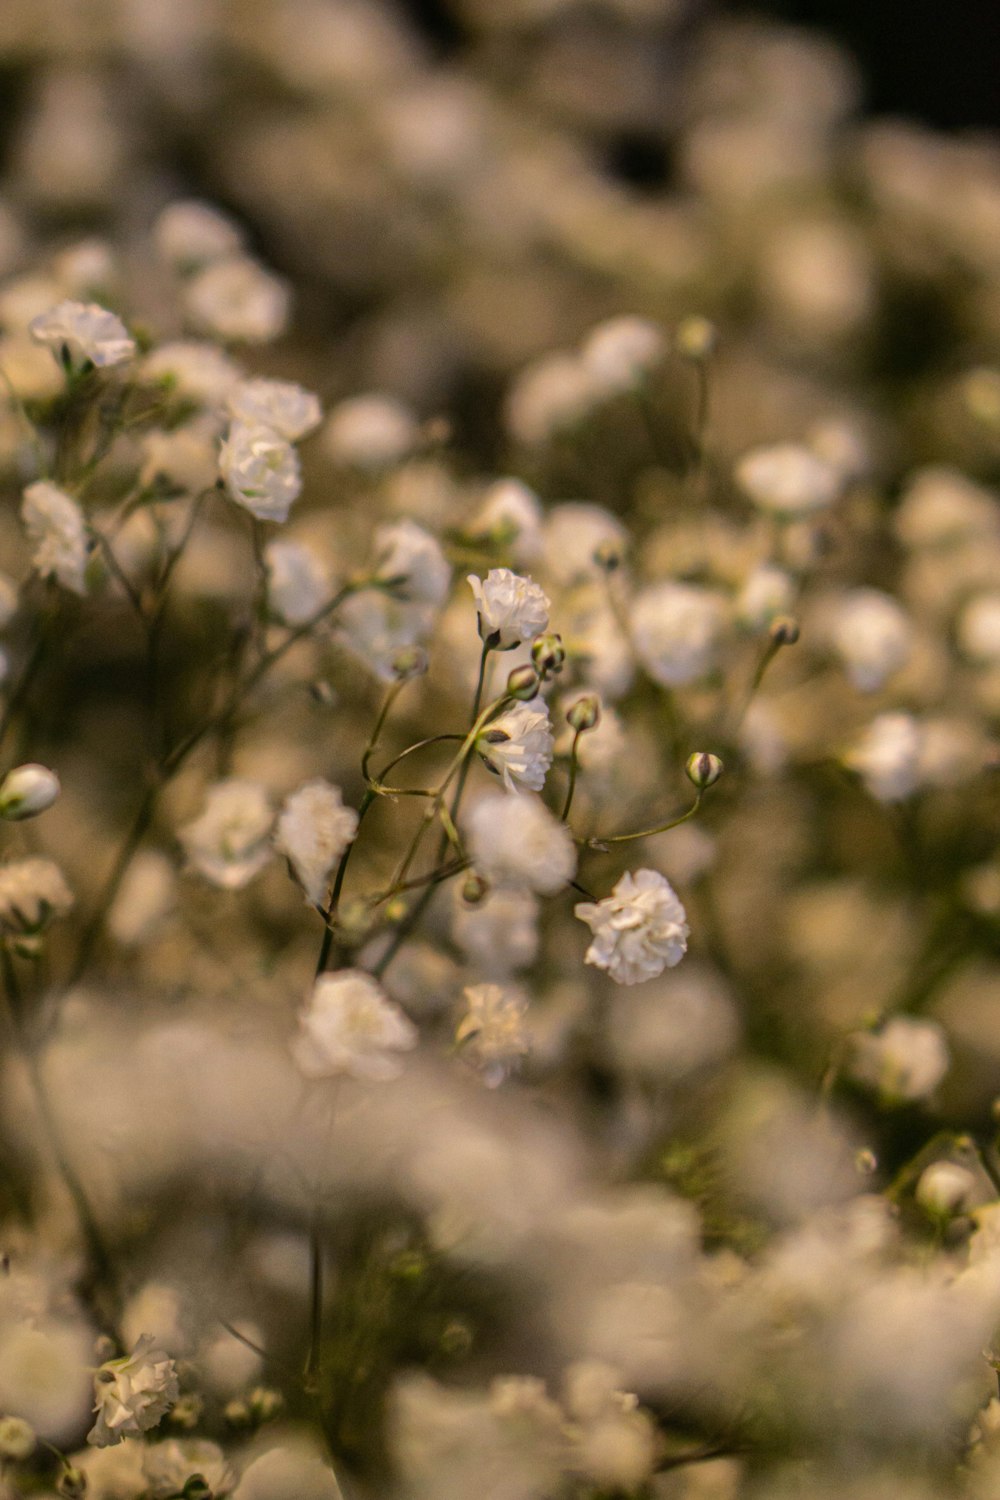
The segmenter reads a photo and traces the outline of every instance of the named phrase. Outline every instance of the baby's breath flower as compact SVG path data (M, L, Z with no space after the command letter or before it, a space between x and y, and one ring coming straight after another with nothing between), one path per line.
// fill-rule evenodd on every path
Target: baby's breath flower
M275 841L277 849L287 857L308 901L315 905L322 903L332 869L356 835L359 815L352 809L344 806L340 789L319 778L306 783L286 799L278 820Z
M868 791L880 802L902 801L917 789L921 778L921 760L925 736L922 726L913 716L903 713L883 713L872 720L857 743L844 757L845 764L860 775Z
M450 585L451 571L438 541L428 532L412 521L404 520L377 528L374 539L378 565L377 576L387 583L391 581L393 593L401 599L437 607L443 603Z
M657 872L643 868L634 875L625 873L608 896L597 903L577 903L574 913L591 928L593 939L585 955L585 962L605 970L619 983L630 985L646 980L679 963L686 950L689 929L684 908L667 880Z
M904 1015L891 1017L877 1032L858 1032L853 1035L849 1066L851 1074L855 1079L876 1089L885 1102L896 1104L924 1099L932 1093L947 1072L950 1060L945 1034L937 1023Z
M520 990L493 983L486 983L468 987L463 992L466 1005L466 1011L456 1030L455 1039L466 1057L477 1068L488 1087L497 1087L529 1051L530 1041L525 1022L528 1001Z
M95 1374L96 1422L87 1437L88 1444L98 1447L107 1447L155 1428L178 1396L178 1383L174 1361L162 1350L157 1348L152 1335L140 1337L129 1357L106 1361Z
M636 650L650 676L663 685L673 687L695 682L707 676L717 665L720 640L725 624L725 607L720 597L696 585L669 581L651 586L636 596L631 611L631 624Z
M795 583L791 576L781 568L765 564L754 569L744 581L735 603L736 616L740 623L753 630L764 629L777 617L789 613L795 601Z
M597 392L610 397L633 389L640 385L662 361L666 353L666 340L664 334L655 324L634 315L622 315L607 320L596 326L588 336L581 350L581 361Z
M628 546L628 534L621 521L601 506L580 502L569 502L554 507L547 517L543 535L544 576L559 584L568 585L586 579L593 579L608 571L609 561L623 558Z
M250 425L268 426L281 437L290 442L298 441L318 427L322 419L322 411L318 397L294 382L258 378L241 381L229 391L226 404L232 418Z
M66 350L70 359L84 363L89 362L100 368L111 367L131 360L136 351L136 344L119 318L113 313L97 304L80 302L67 299L31 321L29 326L32 337L39 343L52 348L55 353Z
M82 511L76 501L48 481L36 481L24 490L21 509L21 516L33 548L32 561L37 572L43 577L53 577L64 587L82 596L87 590L84 579L88 556L86 525Z
M290 294L286 283L266 271L252 258L240 254L212 261L194 274L184 287L183 299L187 312L199 328L224 340L257 344L269 342L281 335L287 327L290 308Z
M862 588L848 592L841 598L833 627L833 642L854 685L862 692L874 692L881 688L887 679L907 662L912 646L912 628L906 613L892 597L879 590Z
M297 454L292 445L269 428L255 423L234 421L219 453L219 469L231 498L260 520L283 522L287 519L291 506L301 492L301 472Z
M142 1455L143 1472L148 1484L150 1500L170 1500L179 1495L187 1496L186 1484L195 1474L202 1476L208 1497L221 1497L230 1493L236 1482L235 1475L218 1444L202 1438L174 1438L143 1446Z
M245 238L239 226L219 209L208 203L197 200L179 200L170 204L162 211L153 227L154 244L161 257L178 271L188 272L202 265L241 252Z
M964 607L958 619L956 632L958 643L964 655L977 664L993 666L1000 662L1000 592L986 592L976 596Z
M13 1416L0 1417L0 1460L19 1462L29 1457L34 1450L37 1442L36 1434L30 1423L21 1418Z
M213 884L228 890L241 889L257 875L273 854L270 839L274 817L265 789L255 782L233 778L220 781L207 790L203 812L197 818L180 829L178 835L185 849L191 867Z
M373 471L389 468L403 460L416 447L419 437L419 426L412 412L402 403L388 395L374 393L357 396L339 403L330 414L322 434L322 443L330 459L338 465Z
M323 562L308 546L291 540L275 539L264 548L264 561L267 574L267 594L269 607L275 617L290 625L299 625L312 618L331 599L331 583Z
M541 790L553 758L553 741L548 711L542 700L535 698L531 702L519 703L492 720L476 740L476 749L488 768L502 778L508 791L516 791L519 785L535 791Z
M485 580L470 574L468 580L477 604L480 638L502 650L507 650L544 632L548 626L550 603L542 589L529 578L516 574L507 568L489 570Z
M308 1005L300 1014L300 1032L291 1045L294 1058L301 1072L308 1078L328 1077L343 1073L368 1081L386 1081L399 1077L403 1064L396 1054L415 1048L419 1033L397 1005L388 999L373 976L359 970L346 970L318 977Z
M843 481L837 470L804 445L786 442L753 449L740 460L735 469L736 483L759 509L784 518L800 517L828 507L838 498Z
M949 1217L968 1208L976 1187L976 1178L969 1169L956 1162L940 1161L927 1166L919 1177L915 1191L915 1199L932 1217Z
M29 763L10 770L0 783L0 818L9 821L14 821L34 817L51 807L60 794L60 781L53 771L39 764Z
M30 934L40 932L52 920L67 915L74 903L74 898L59 868L51 860L41 857L31 857L0 865L0 932L11 934Z
M221 349L207 341L183 340L164 344L151 352L142 360L141 373L143 380L153 383L169 382L176 395L209 407L221 407L229 392L242 378L240 367Z
M494 885L526 888L544 894L553 894L573 878L576 867L576 852L569 832L536 797L497 793L483 795L471 809L465 818L469 852L478 871Z
M539 553L541 546L542 509L538 496L521 481L514 478L504 478L493 483L484 494L482 504L471 526L472 533L477 536L485 536L508 547L514 560L520 563L531 562Z

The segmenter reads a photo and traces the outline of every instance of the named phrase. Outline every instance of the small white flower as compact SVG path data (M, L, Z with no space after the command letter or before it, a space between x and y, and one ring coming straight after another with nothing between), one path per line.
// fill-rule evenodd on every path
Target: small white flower
M326 568L316 553L302 543L279 539L271 542L264 548L264 560L267 573L267 596L271 612L284 623L295 626L313 618L331 598L331 584Z
M176 270L185 271L240 252L243 248L244 238L240 227L219 209L210 204L197 200L179 200L168 205L160 214L153 228L154 243L160 256Z
M591 411L601 395L595 390L592 376L576 353L558 351L541 357L524 368L511 385L505 404L505 421L508 432L519 443L530 446L546 443L556 435L579 424Z
M356 396L339 403L330 414L322 435L322 443L331 460L339 465L374 471L392 467L410 454L419 441L419 424L411 411L394 397L377 393Z
M942 1028L934 1022L901 1015L890 1018L878 1032L858 1032L851 1039L850 1072L855 1079L876 1089L886 1102L898 1103L924 1099L932 1093L946 1073L950 1063L948 1045Z
M523 642L532 640L548 628L550 603L542 588L529 578L516 574L507 568L491 569L484 580L473 574L467 578L475 598L479 617L479 633L484 642L493 642L501 650L507 650Z
M142 1446L142 1465L151 1500L167 1500L182 1493L187 1482L193 1475L200 1474L213 1497L229 1495L235 1484L235 1474L228 1464L222 1448L210 1440L199 1438L176 1438Z
M253 259L240 254L213 261L200 270L185 284L183 296L187 312L198 327L224 340L252 343L266 343L280 336L287 327L290 308L290 294L286 284L266 271Z
M451 571L438 541L428 532L409 519L379 527L375 532L374 543L377 560L377 577L387 583L391 582L393 595L403 600L438 607L443 603L450 587Z
M43 577L53 577L64 587L81 595L86 593L85 574L88 558L88 545L85 519L77 502L48 481L36 481L24 490L21 509L21 516L33 548L32 561L37 572Z
M0 1460L19 1462L29 1457L36 1447L37 1437L32 1425L20 1417L12 1416L0 1417Z
M59 868L52 861L42 857L31 857L0 865L0 931L13 934L33 933L41 930L52 920L67 915L74 903L74 898Z
M13 821L34 817L51 807L60 795L60 783L58 777L47 767L33 763L27 763L11 770L0 783L0 818Z
M786 442L753 449L740 460L735 469L735 481L752 502L762 510L780 517L800 517L828 507L837 499L842 488L842 477L836 469L804 445Z
M218 782L208 789L203 810L197 818L180 829L178 835L186 851L191 867L215 885L228 890L241 889L255 877L272 856L270 839L274 818L265 789L255 782L232 778Z
M543 552L546 577L564 585L598 577L601 571L598 559L602 556L623 557L628 544L628 533L620 521L602 506L581 502L567 502L554 507L546 519L543 536Z
M665 686L676 687L699 681L711 673L717 665L720 640L726 621L725 605L719 596L695 585L676 582L665 582L647 588L636 596L632 606L630 621L636 650L650 677Z
M322 411L318 397L296 383L262 378L242 380L229 392L226 405L232 418L250 425L268 426L281 437L291 442L297 441L317 428L322 420Z
M529 1052L530 1042L526 1025L527 999L520 990L491 983L486 983L464 988L466 1011L456 1030L455 1041L480 1073L488 1087L497 1087Z
M356 835L359 815L352 809L344 806L340 789L319 778L304 784L286 799L278 820L275 841L277 849L288 858L309 902L316 906L322 903L332 869Z
M944 1160L932 1163L920 1174L915 1191L915 1200L933 1216L949 1216L965 1210L974 1196L977 1185L975 1175L967 1168L957 1163Z
M634 875L625 873L608 896L597 903L578 903L574 914L592 928L593 939L585 955L585 962L607 971L617 982L628 985L646 980L679 963L686 950L689 929L684 908L668 881L657 872L643 868Z
M519 785L539 792L542 788L553 758L553 740L547 707L539 698L529 703L518 703L491 721L477 738L476 749L488 768L501 777L509 791L515 791Z
M298 456L293 447L270 428L238 421L233 423L219 453L219 470L231 497L260 520L283 522L287 519L291 506L301 492L301 474Z
M571 834L536 797L497 792L485 795L476 802L465 818L469 852L476 868L487 880L500 886L522 887L544 894L553 894L572 880L576 867L576 853Z
M736 615L741 624L752 630L764 629L778 616L791 613L795 601L796 587L793 578L784 570L769 564L763 564L752 571L744 581L735 603Z
M490 537L495 542L508 547L515 561L528 563L538 555L541 545L542 507L537 495L522 482L514 478L503 478L490 485L483 497L481 505L470 528L473 535Z
M175 1362L162 1350L157 1348L153 1336L143 1335L128 1357L105 1362L95 1374L95 1413L98 1419L87 1436L88 1443L97 1447L107 1447L155 1428L179 1396Z
M29 329L35 341L51 348L58 354L61 349L67 350L71 358L103 368L130 361L136 352L136 345L119 317L97 304L80 302L67 299L31 321Z
M981 665L994 665L1000 662L1000 592L981 593L971 600L962 611L957 622L957 641L964 655L972 661Z
M461 897L460 887L455 885L451 937L480 973L496 979L530 966L538 955L539 943L537 898L528 891L513 889L493 889L478 903L470 906Z
M293 1056L301 1072L308 1078L322 1078L344 1073L363 1080L386 1081L399 1077L403 1064L396 1054L416 1047L419 1033L397 1005L390 1001L372 976L360 970L347 970L332 974L322 974L317 980L308 1005L300 1015L300 1030L292 1045Z
M607 320L597 325L586 338L581 351L581 361L597 392L608 397L635 389L661 363L666 353L666 340L662 331L648 320L632 315L622 315Z
M143 487L151 487L158 481L164 482L171 490L193 495L210 489L216 480L218 460L218 427L212 418L204 416L194 421L169 429L153 429L142 434L138 441L141 457L139 481Z
M150 382L168 381L179 396L209 407L221 406L229 392L242 378L240 367L217 346L207 341L181 340L159 346L142 360L141 373L143 379Z
M844 758L845 764L860 775L868 791L880 802L902 801L914 792L920 783L924 735L923 728L913 716L903 713L886 713L877 716L867 727L858 743Z
M347 599L337 612L336 627L337 639L384 682L396 680L396 663L400 654L426 640L433 629L435 616L433 609L426 605L401 601L374 590L367 590Z
M888 678L907 662L912 646L912 629L908 616L895 599L879 590L860 588L849 592L841 599L833 627L833 643L845 666L852 683L862 692L874 692L880 689Z

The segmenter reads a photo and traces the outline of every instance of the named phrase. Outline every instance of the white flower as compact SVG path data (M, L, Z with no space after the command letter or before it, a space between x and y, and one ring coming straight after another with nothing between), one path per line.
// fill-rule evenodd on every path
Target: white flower
M425 640L434 627L434 610L425 605L401 601L374 590L367 590L347 599L338 610L336 621L337 639L383 681L396 680L395 664L401 653Z
M657 1453L656 1430L650 1415L639 1409L637 1397L620 1389L618 1372L597 1360L586 1360L570 1366L565 1375L565 1404L576 1425L576 1467L603 1489L633 1492L648 1481L653 1471Z
M357 396L339 403L330 414L322 435L322 443L330 459L337 464L365 470L377 470L392 467L406 457L417 445L419 438L419 426L413 414L403 403L388 395L373 393Z
M231 417L247 424L268 426L281 437L291 442L301 439L318 427L322 419L322 411L318 397L296 383L262 378L242 380L229 391L226 403Z
M91 1446L104 1447L119 1443L126 1437L137 1436L156 1427L178 1397L178 1383L174 1362L163 1350L156 1348L153 1336L143 1335L128 1357L107 1361L95 1374L96 1422L86 1438Z
M529 578L516 574L507 568L491 569L484 580L473 574L467 578L475 598L479 617L479 633L484 642L493 641L500 650L507 650L544 632L548 628L550 603L542 588Z
M301 475L298 455L292 446L268 427L236 421L232 423L219 455L219 469L231 497L260 520L285 522L292 504L301 492Z
M229 392L242 378L240 366L215 345L207 341L182 340L162 345L147 355L140 366L143 380L151 382L169 381L178 395L210 407L221 406Z
M633 601L630 620L636 650L649 675L658 682L671 688L702 680L717 666L720 639L726 620L725 606L719 596L695 585L676 582L664 582L645 589Z
M1000 592L979 594L965 606L958 620L956 633L959 646L966 657L979 664L994 665L1000 662Z
M53 577L64 587L81 595L86 592L84 577L88 558L88 547L86 525L82 511L75 500L47 481L36 481L24 490L20 513L33 549L32 559L34 567L42 577Z
M224 340L263 344L275 339L285 331L289 319L290 295L286 284L266 271L254 260L245 256L236 255L213 261L197 272L185 285L183 296L187 312L199 327Z
M146 487L154 485L159 480L164 482L173 490L192 495L210 489L216 480L218 460L218 427L212 418L203 416L195 421L169 429L153 429L141 435L138 444L142 458L139 476L140 485Z
M514 478L503 478L490 485L483 497L482 504L471 526L472 535L484 535L509 548L516 561L530 561L539 553L541 546L542 509L538 496L521 481Z
M236 223L213 205L197 200L180 200L168 205L160 214L153 228L153 238L157 250L164 260L176 269L185 271L237 253L243 248L244 239L242 231Z
M598 324L590 333L582 346L581 361L597 392L608 397L637 388L666 355L666 340L661 330L648 320L632 315L621 315Z
M922 726L911 715L903 713L884 713L876 717L867 727L858 744L844 756L845 764L860 775L870 793L879 801L892 802L904 800L916 790L921 781L921 759L925 738Z
M804 445L786 442L753 449L740 460L734 472L737 484L758 508L781 517L800 517L828 507L838 498L842 487L842 477L836 469Z
M208 789L203 810L199 817L180 829L179 836L192 867L213 884L228 890L242 889L263 867L272 855L270 839L274 818L265 789L255 782L233 778L219 781Z
M974 1196L977 1184L974 1173L958 1163L944 1160L930 1164L921 1174L915 1189L915 1200L931 1214L937 1216L948 1216L965 1210Z
M490 890L484 898L474 905L467 904L461 897L460 885L453 886L455 903L452 921L452 937L464 954L475 963L478 972L497 978L530 966L537 956L539 945L537 898L528 891L501 888Z
M574 913L591 928L593 939L585 955L585 962L607 971L616 982L629 985L646 980L679 963L686 950L689 929L684 908L668 881L657 872L643 868L635 874L625 873L614 887L611 895L596 903L578 903Z
M13 934L37 932L48 925L49 921L67 915L74 903L74 898L59 868L52 861L42 857L31 857L0 865L0 931Z
M28 763L10 770L0 783L0 818L11 821L34 817L53 805L60 793L60 783L58 777L48 768L38 764Z
M537 698L530 703L518 703L491 721L477 738L476 749L489 769L502 777L508 791L516 791L518 784L537 792L542 789L553 758L553 740L547 707Z
M30 1456L37 1444L37 1436L30 1423L17 1416L0 1417L0 1460L19 1462Z
M590 373L576 354L558 351L540 358L524 368L517 376L508 393L505 405L505 422L510 435L519 443L529 446L545 443L555 435L580 423L590 413L598 396Z
M409 519L379 527L375 533L374 544L377 557L377 577L387 583L391 581L393 593L403 600L439 607L443 602L450 586L451 571L438 541L428 532Z
M864 692L874 692L881 688L887 679L904 665L909 657L912 644L912 629L908 616L895 599L879 590L860 587L842 596L833 627L833 642L855 687Z
M877 1032L857 1032L851 1039L850 1072L854 1078L875 1088L887 1102L903 1102L924 1099L933 1092L946 1073L951 1061L944 1031L934 1022L901 1015L892 1018Z
M522 991L492 983L486 983L464 988L466 1011L456 1030L455 1041L480 1073L488 1087L497 1087L530 1051L529 1033L525 1024L527 1001Z
M234 1500L343 1500L342 1492L332 1471L320 1456L299 1445L287 1444L271 1448L252 1459L242 1473Z
M314 905L322 904L331 871L357 833L358 815L354 810L344 806L340 789L320 778L304 784L286 799L278 820L275 841L277 849L286 855L309 901Z
M419 1033L397 1005L390 1001L372 976L360 970L347 970L318 977L308 1005L300 1016L300 1030L292 1045L293 1056L301 1072L308 1078L322 1078L344 1073L363 1080L386 1081L399 1077L403 1063L395 1054L415 1048Z
M138 852L124 876L108 914L107 927L114 940L123 946L135 948L147 942L162 926L176 904L177 879L174 865L161 850L148 849Z
M284 623L295 626L313 618L331 599L331 583L323 562L309 547L295 541L276 539L264 548L264 561L267 574L267 596L271 612Z
M480 797L465 818L469 851L476 869L489 881L501 886L524 887L542 894L552 894L564 887L576 872L576 853L570 833L536 797L497 792Z
M544 527L544 552L545 574L557 583L566 585L585 579L592 579L600 575L599 557L603 555L621 558L625 553L628 542L628 533L620 521L603 507L583 502L568 502L554 507L549 514Z
M143 1446L142 1465L151 1500L167 1500L181 1494L188 1480L195 1474L201 1475L213 1497L227 1495L234 1488L235 1476L218 1444L202 1438L177 1438Z
M764 564L754 569L745 579L736 600L736 614L741 624L753 630L765 628L778 616L790 613L794 605L796 589L794 579L784 570L769 564Z
M136 346L120 319L113 313L97 304L80 302L67 299L31 321L28 329L35 341L53 349L57 354L64 348L71 357L101 367L110 367L129 361L136 353Z

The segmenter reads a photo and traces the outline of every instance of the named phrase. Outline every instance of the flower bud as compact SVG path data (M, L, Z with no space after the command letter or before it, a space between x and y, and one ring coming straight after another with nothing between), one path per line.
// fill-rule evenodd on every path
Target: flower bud
M489 891L488 882L480 875L471 871L466 877L461 888L461 899L468 905L477 905L485 898Z
M547 633L536 638L532 645L531 652L533 661L537 670L542 677L560 672L565 662L566 653L560 635L553 633Z
M773 620L769 629L769 635L773 643L778 646L795 645L799 639L800 629L797 621L792 616L778 616Z
M115 1357L118 1351L114 1341L106 1334L101 1334L94 1340L94 1354L96 1362L102 1365Z
M81 1500L87 1491L88 1484L86 1472L72 1465L67 1463L56 1481L57 1492L68 1500Z
M596 728L600 721L601 713L600 701L595 694L585 694L576 700L569 709L566 716L568 722L575 732L580 733Z
M916 1202L933 1218L947 1218L966 1209L975 1188L975 1178L972 1172L959 1164L947 1161L940 1161L931 1164L922 1172L915 1189Z
M36 1447L36 1434L30 1424L23 1419L15 1416L0 1417L0 1460L21 1461L29 1457Z
M604 572L609 574L617 570L621 566L622 556L620 543L615 538L605 538L596 548L593 555L593 561L597 568Z
M525 664L512 670L508 677L506 688L506 695L519 701L528 702L537 696L539 684L538 672L534 666Z
M285 1403L284 1398L280 1391L264 1386L256 1386L250 1391L247 1399L252 1418L258 1423L262 1423L274 1420L283 1411Z
M0 818L11 821L26 819L44 812L55 802L60 792L60 784L56 775L49 769L39 764L29 763L10 770L0 783Z
M723 774L724 766L720 758L710 752L695 752L688 759L685 766L686 775L696 788L703 791L715 784Z
M181 1493L183 1500L213 1500L213 1493L201 1473L196 1473L187 1480Z
M718 343L718 331L711 321L700 315L692 315L682 320L675 331L675 347L678 354L685 359L699 362L708 358L714 353Z
M422 675L427 672L429 663L426 651L418 645L409 645L400 649L395 655L392 662L392 669L396 677L401 681Z
M309 685L309 692L314 702L323 707L333 706L336 702L336 695L332 686L326 679L316 679Z

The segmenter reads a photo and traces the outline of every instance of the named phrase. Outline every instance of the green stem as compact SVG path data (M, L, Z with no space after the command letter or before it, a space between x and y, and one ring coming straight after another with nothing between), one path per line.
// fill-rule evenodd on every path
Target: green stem
M578 757L578 746L582 731L578 730L574 734L570 755L569 778L566 796L560 817L563 823L567 822L572 805L576 787L579 764Z
M670 830L684 823L697 813L703 799L703 792L699 790L691 807L681 815L656 826L625 834L576 840L584 847L604 852L607 845L626 842L653 836Z

